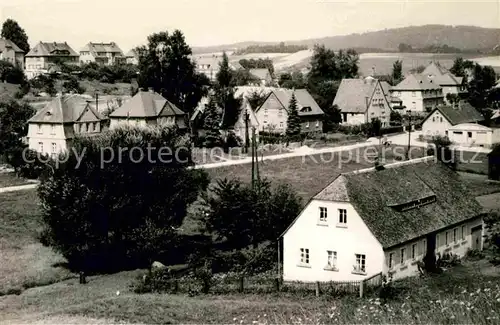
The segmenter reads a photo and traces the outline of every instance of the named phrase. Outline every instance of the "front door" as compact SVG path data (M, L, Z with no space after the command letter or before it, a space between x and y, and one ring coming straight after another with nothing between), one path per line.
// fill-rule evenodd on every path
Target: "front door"
M474 227L471 230L472 246L471 248L475 250L482 250L482 225Z

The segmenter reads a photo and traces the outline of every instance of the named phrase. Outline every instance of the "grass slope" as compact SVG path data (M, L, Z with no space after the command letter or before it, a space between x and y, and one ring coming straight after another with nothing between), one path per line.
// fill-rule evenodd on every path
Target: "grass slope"
M499 272L484 261L467 262L438 276L424 278L411 278L396 282L399 294L383 305L376 294L363 299L354 296L334 297L322 296L315 298L314 293L297 295L287 293L254 295L237 294L216 296L206 295L191 297L183 295L151 294L137 295L130 290L129 284L141 272L124 272L113 275L91 277L88 285L79 285L76 280L70 280L45 287L31 289L18 296L0 297L0 323L33 323L40 320L55 319L74 319L81 323L94 323L98 320L114 320L121 323L131 323L252 324L290 324L334 323L345 324L384 324L389 323L412 324L449 324L453 323L498 324L500 314L500 283Z
M18 177L15 173L0 173L0 188L7 187L23 185L24 185L31 183L27 180L23 178Z
M0 295L19 292L26 288L53 283L71 276L70 272L61 267L54 267L57 263L61 263L65 260L49 248L42 246L36 239L37 231L40 230L41 222L38 199L35 190L27 190L0 194L0 252L1 257L0 270Z

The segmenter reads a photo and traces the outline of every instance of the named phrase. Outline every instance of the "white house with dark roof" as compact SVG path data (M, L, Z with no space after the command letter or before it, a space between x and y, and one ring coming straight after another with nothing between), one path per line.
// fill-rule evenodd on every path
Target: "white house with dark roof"
M297 101L298 114L301 121L301 133L318 132L322 132L323 119L324 113L309 92L305 89L296 89L294 90L282 88L273 88L261 106L254 111L259 124L260 131L275 133L285 133L287 128L288 112L290 101L294 93Z
M484 121L482 114L466 101L461 101L450 105L441 105L432 110L422 122L422 131L424 136L428 138L435 136L446 136L453 142L458 145L465 146L471 146L490 147L494 144L500 142L500 129L496 128L491 128L478 124Z
M395 279L414 275L418 273L417 261L424 261L427 257L451 253L464 256L469 249L483 249L483 210L454 171L431 156L418 159L389 164L381 168L369 168L340 175L310 200L303 210L281 236L283 248L283 280L308 282L325 281L357 281L379 273L392 273Z
M28 131L28 142L29 148L38 152L46 154L55 154L69 149L73 138L77 135L92 135L99 134L102 130L102 116L91 106L89 102L76 95L63 95L55 98L35 114L28 122L29 126Z
M67 64L77 65L79 62L79 54L74 51L66 42L40 42L34 47L33 47L25 57L25 71L28 78L33 78L38 75L52 72L58 62L63 62Z
M110 129L122 124L149 126L162 125L175 125L182 130L187 128L186 114L175 105L156 92L151 91L140 91L129 100L110 114Z
M255 85L257 86L269 86L272 84L273 80L272 76L268 68L262 68L260 69L250 69L248 70L251 76L255 78L258 82L259 83Z
M220 69L220 65L223 59L222 55L198 55L193 57L193 61L195 62L196 68L198 72L204 74L211 81L216 81L216 76ZM237 70L243 68L239 62L233 62L229 61L229 67L233 70Z
M423 75L417 75L411 74L397 85L391 88L391 95L401 100L403 106L412 112L423 113L431 111L435 107L444 103L444 95L441 86L437 83Z
M353 125L357 125L370 122L373 118L379 118L383 125L389 125L391 109L391 104L388 99L389 95L384 88L389 88L387 83L383 84L378 80L371 77L361 79L342 79L341 83L338 90L333 103L340 109L342 117L342 123Z
M127 64L131 64L136 65L139 63L139 56L136 50L135 49L131 49L130 51L125 54L126 62Z
M437 84L442 88L444 99L447 103L446 96L449 94L453 94L458 95L466 93L466 88L464 82L464 78L455 76L449 71L437 63L432 61L425 69L421 74L421 75L426 77L430 80Z
M79 59L81 63L86 63L95 62L102 65L109 65L125 63L126 59L122 51L115 42L103 43L99 43L89 42L79 51L80 57Z
M9 40L0 37L0 60L4 60L11 63L11 64L16 65L22 69L24 69L24 55L25 55L24 51L19 48L15 43Z

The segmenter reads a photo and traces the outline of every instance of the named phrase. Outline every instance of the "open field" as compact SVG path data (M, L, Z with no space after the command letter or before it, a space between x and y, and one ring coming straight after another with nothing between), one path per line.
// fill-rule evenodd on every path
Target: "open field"
M454 58L461 57L475 61L482 65L492 65L496 72L500 72L500 57L479 57L476 55L456 53L445 54L429 53L403 53L396 52L392 53L364 53L360 54L359 67L359 73L364 76L373 75L373 67L376 75L386 75L391 73L393 63L397 60L403 60L403 74L407 74L413 69L421 65L426 66L433 60L438 61L445 67L449 69L453 64ZM242 59L250 59L267 58L272 59L276 72L299 70L310 66L310 60L313 54L313 50L304 50L294 53L254 53L243 55L232 55L228 58L232 61L238 61Z
M14 186L29 184L31 183L27 180L23 178L17 177L18 176L14 173L0 173L0 188Z
M0 294L19 292L26 288L56 282L71 276L67 270L61 267L54 267L57 263L61 263L65 260L49 248L43 246L37 241L36 237L41 225L41 218L36 190L27 190L0 194L0 261Z
M104 276L90 277L88 285L79 285L76 280L70 280L44 287L30 289L17 296L13 295L0 297L0 321L4 324L46 322L64 320L81 323L105 323L111 321L123 323L149 323L272 324L283 323L306 324L330 323L351 324L384 324L388 323L413 324L449 324L453 323L468 324L497 324L500 316L500 284L499 271L484 261L469 261L434 277L404 279L394 284L398 294L384 305L375 294L364 299L353 296L335 297L321 296L317 299L312 293L297 295L285 293L256 295L238 294L214 296L209 294L192 297L184 295L152 294L136 295L128 286L142 271L126 272Z

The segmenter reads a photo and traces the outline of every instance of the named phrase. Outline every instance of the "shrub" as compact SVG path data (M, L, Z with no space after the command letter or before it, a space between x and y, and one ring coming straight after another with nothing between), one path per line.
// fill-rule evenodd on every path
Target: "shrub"
M52 173L38 187L42 208L46 242L67 259L71 268L91 272L115 271L145 266L170 251L175 243L176 233L175 229L182 224L188 205L196 200L200 191L205 190L209 182L208 176L203 171L187 169L192 163L189 142L178 134L176 128L158 128L122 127L93 138L76 138L73 142L73 149L68 153L67 160L54 168ZM159 150L167 147L177 154L176 159L159 161ZM129 150L133 148L139 148L153 158L138 160ZM103 154L102 148L107 148L107 154Z

